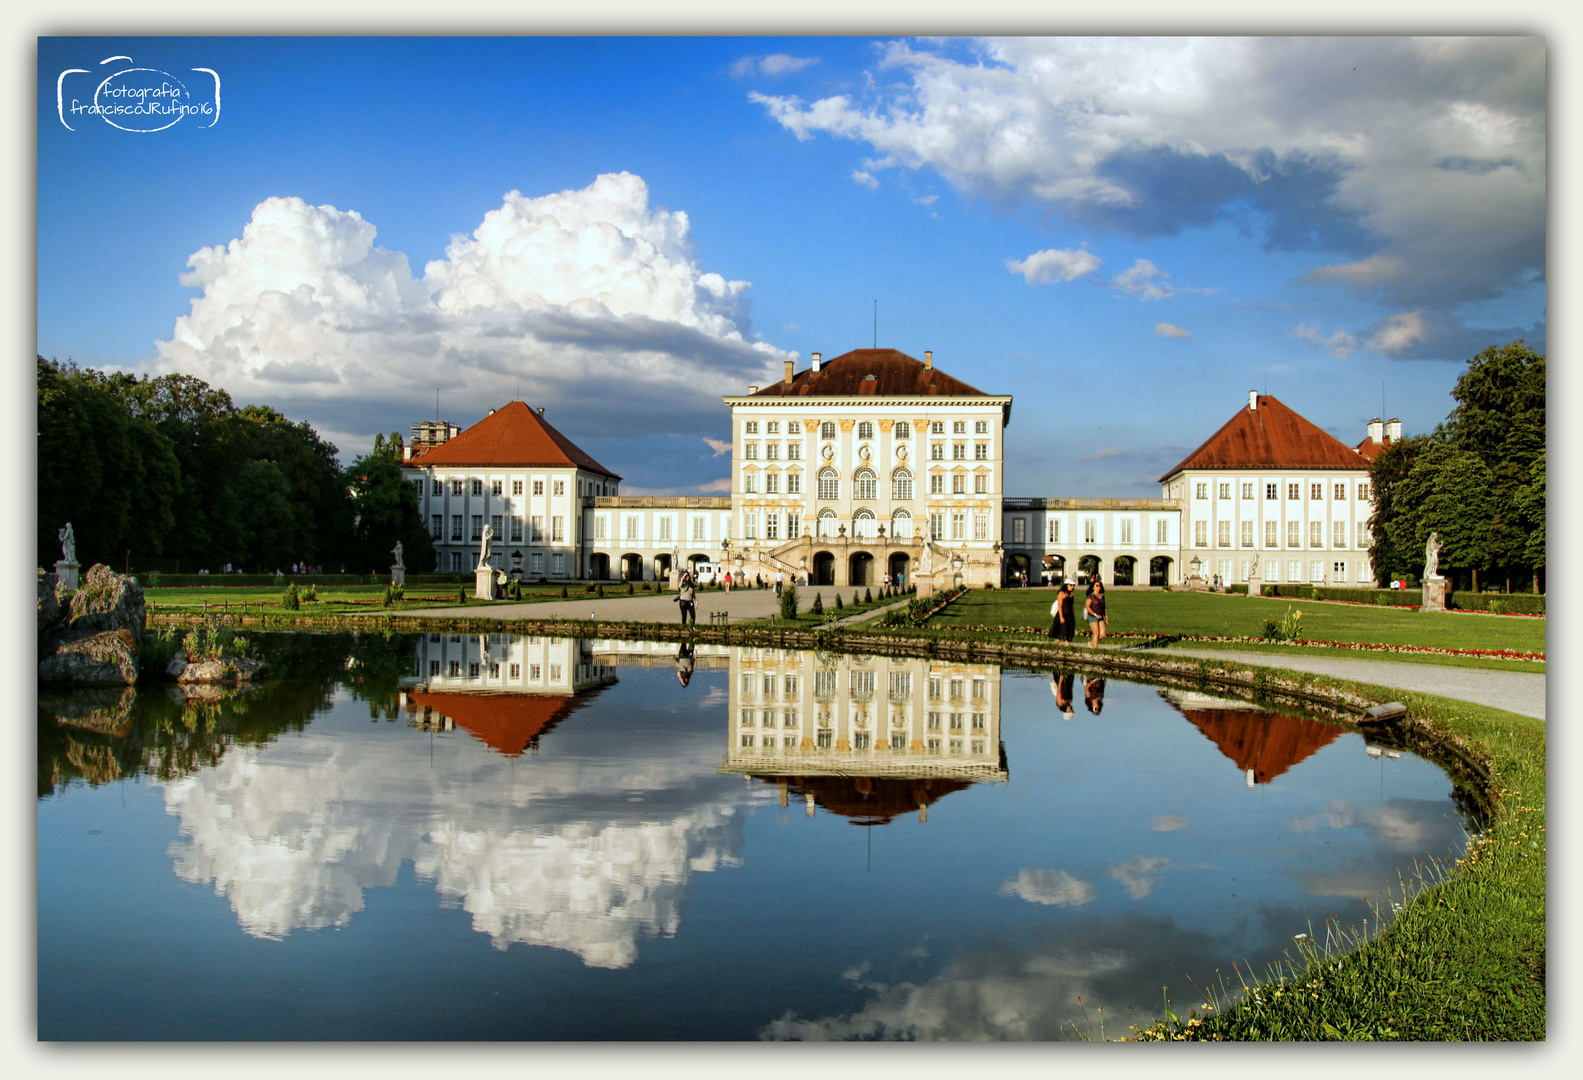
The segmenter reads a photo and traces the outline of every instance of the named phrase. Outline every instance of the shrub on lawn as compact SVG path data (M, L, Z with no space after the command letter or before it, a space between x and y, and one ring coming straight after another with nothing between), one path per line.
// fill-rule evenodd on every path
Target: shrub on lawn
M301 598L302 602L318 602L319 599L316 592L316 586L310 584Z
M300 606L300 598L295 584L287 586L282 595L282 607L288 610L297 610Z
M865 588L863 599L865 603L872 603L873 599L871 589Z
M382 606L388 608L393 604L399 602L404 599L404 586L391 582L387 587L382 599Z
M838 592L835 596L834 606L837 611L843 610L844 605Z
M815 615L822 615L824 611L821 594L817 593L810 609L811 613Z
M564 584L561 593L562 598L569 598L569 594L568 589Z
M467 594L465 586L461 586L458 588L457 603L465 605L467 601Z
M797 619L799 608L799 597L795 586L788 586L783 590L779 603L781 619L792 620Z

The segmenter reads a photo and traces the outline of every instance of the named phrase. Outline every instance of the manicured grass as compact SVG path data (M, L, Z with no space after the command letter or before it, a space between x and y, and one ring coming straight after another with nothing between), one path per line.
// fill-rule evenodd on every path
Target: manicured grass
M1447 699L1392 691L1391 695L1491 765L1491 818L1461 861L1426 872L1427 886L1396 913L1388 904L1383 935L1371 920L1367 942L1359 945L1364 928L1315 928L1312 940L1294 940L1291 963L1279 972L1221 971L1221 986L1167 988L1177 1018L1138 1032L1144 1039L1229 1040L1543 1040L1546 1036L1546 722Z
M1516 660L1423 653L1356 650L1318 646L1246 642L1213 642L1183 641L1167 647L1212 652L1261 653L1261 663L1279 665L1285 656L1305 656L1343 660L1359 660L1497 671L1514 671L1531 674L1546 674L1545 661ZM1111 645L1135 643L1110 641Z
M279 605L284 587L265 586L261 587L179 588L145 588L146 599L160 608L202 608L206 601L212 611L239 610L244 601L255 611L261 602L270 615L289 616L293 613ZM361 586L321 586L317 588L318 602L304 602L298 610L300 614L317 615L380 611L386 586L382 585ZM562 597L562 585L524 586L520 600L483 601L473 598L471 586L467 587L467 605L483 608L507 604L559 601L565 599L587 600L610 599L628 596L623 583L605 583L605 598L586 591L586 583L566 584L567 596ZM412 610L458 606L456 586L415 584L407 587L405 599L390 610ZM646 595L639 586L635 596L658 595L652 588ZM299 596L306 593L306 588L299 586Z
M1543 617L1501 616L1467 613L1428 613L1382 607L1206 593L1112 590L1107 592L1109 630L1115 633L1260 637L1265 619L1280 619L1289 609L1302 612L1302 639L1397 645L1422 645L1467 649L1508 649L1526 652L1545 652L1546 621ZM1024 626L1048 629L1055 590L1042 589L970 590L929 622L944 630L956 626ZM1347 653L1349 657L1396 660L1397 654ZM1077 591L1076 606L1081 609L1084 593Z

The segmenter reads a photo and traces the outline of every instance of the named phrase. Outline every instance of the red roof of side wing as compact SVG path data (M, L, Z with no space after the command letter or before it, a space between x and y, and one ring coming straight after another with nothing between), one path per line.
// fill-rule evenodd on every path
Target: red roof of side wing
M575 698L526 695L445 693L414 690L407 695L412 707L427 707L446 717L494 750L508 757L516 757L523 753L534 739L547 732L583 702Z
M403 463L407 467L449 466L454 467L519 467L523 466L574 467L598 473L619 480L619 476L599 464L523 402L513 400L448 441Z
M1269 395L1258 395L1256 409L1242 408L1220 429L1187 457L1158 479L1163 482L1176 473L1189 469L1366 469L1369 462L1358 453Z
M1343 730L1319 721L1243 709L1183 709L1182 714L1244 772L1252 769L1256 783L1268 783L1339 737Z

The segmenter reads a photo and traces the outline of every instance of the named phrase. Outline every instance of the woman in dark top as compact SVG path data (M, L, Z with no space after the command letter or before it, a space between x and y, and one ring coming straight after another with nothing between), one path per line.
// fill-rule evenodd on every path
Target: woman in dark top
M1075 625L1075 597L1070 582L1062 586L1052 607L1052 622L1048 636L1053 640L1068 642L1073 640Z
M1104 587L1101 581L1095 580L1089 590L1083 616L1091 627L1092 635L1091 647L1096 647L1107 631L1106 622L1106 605Z
M1084 693L1085 705L1090 712L1097 715L1102 711L1105 686L1105 680L1101 678L1085 678L1085 689Z

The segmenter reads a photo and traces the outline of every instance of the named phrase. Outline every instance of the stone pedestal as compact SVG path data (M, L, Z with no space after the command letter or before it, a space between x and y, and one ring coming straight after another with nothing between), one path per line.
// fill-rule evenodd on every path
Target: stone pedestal
M1447 588L1448 581L1443 578L1425 580L1422 585L1422 594L1421 611L1446 611Z
M1247 582L1248 596L1257 596L1262 595L1262 578L1255 574L1251 574Z
M493 599L495 571L491 566L475 569L475 597L479 599Z
M74 561L59 560L54 564L58 591L76 591L79 586L79 574L80 564Z
M405 582L405 567L393 565L391 568L391 575L392 583L396 585L404 586Z

